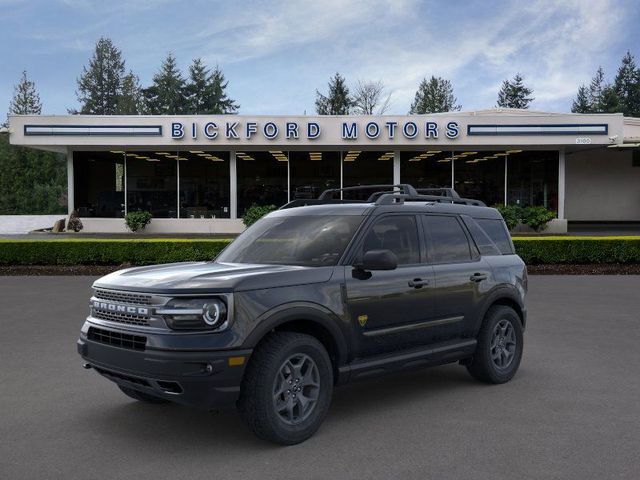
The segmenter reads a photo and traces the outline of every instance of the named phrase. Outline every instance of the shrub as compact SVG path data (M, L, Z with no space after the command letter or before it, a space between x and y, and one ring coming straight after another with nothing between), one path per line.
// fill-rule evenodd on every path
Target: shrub
M527 264L565 264L640 263L640 237L514 237L513 241L517 252Z
M503 218L509 230L514 229L520 222L522 216L521 212L522 208L517 205L506 205L500 204L492 206L499 211Z
M542 206L535 206L533 207L528 207L523 209L522 214L522 223L531 227L534 231L539 232L544 229L549 221L556 217L556 213Z
M71 214L68 221L67 226L67 231L71 231L72 230L77 233L83 229L83 225L76 210L74 210Z
M126 213L128 214L125 217L125 222L128 228L133 232L144 229L151 221L152 217L151 213L147 211L134 211Z
M261 206L254 204L248 208L242 218L243 223L247 228L265 215L278 208L274 205Z

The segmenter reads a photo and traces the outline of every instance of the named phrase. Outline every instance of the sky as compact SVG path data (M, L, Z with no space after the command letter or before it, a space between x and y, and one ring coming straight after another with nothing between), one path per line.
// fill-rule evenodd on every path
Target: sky
M200 56L210 65L220 65L229 82L228 94L240 103L240 114L313 114L316 88L326 93L329 77L339 71L352 87L360 80L382 81L392 98L388 114L406 114L421 78L437 75L450 80L463 111L494 107L501 82L519 72L534 91L533 110L568 112L579 84L588 83L600 64L609 80L613 78L624 53L630 49L640 63L640 0L530 0L526 1L310 0L215 1L121 0L0 0L0 115L6 111L22 69L35 81L46 114L65 114L69 108L77 108L76 81L101 35L111 38L126 59L126 67L138 75L143 85L148 85L168 52L173 52L185 73L191 60Z

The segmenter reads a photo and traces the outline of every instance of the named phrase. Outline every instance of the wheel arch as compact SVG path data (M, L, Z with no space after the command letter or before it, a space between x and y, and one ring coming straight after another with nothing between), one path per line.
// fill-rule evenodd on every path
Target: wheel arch
M523 330L525 329L526 323L526 318L525 309L517 294L508 289L500 289L492 294L485 304L478 321L475 331L475 335L477 335L484 319L489 309L494 306L499 305L510 307L515 311L520 319Z
M293 305L288 304L279 307L261 316L256 323L256 327L247 338L244 344L245 348L256 348L271 332L282 331L290 331L309 334L321 342L326 349L332 362L334 370L334 377L337 378L339 367L345 364L349 354L347 341L339 325L340 320L335 314L321 305L297 303Z

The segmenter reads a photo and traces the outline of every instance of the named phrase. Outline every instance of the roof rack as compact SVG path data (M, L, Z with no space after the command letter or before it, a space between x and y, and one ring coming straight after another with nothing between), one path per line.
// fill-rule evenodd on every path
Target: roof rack
M381 185L367 185L330 189L325 190L317 199L298 199L291 201L279 208L284 209L303 206L315 205L338 204L369 203L375 203L375 205L383 205L402 204L407 201L422 201L438 203L447 203L478 206L486 206L484 202L473 199L463 198L452 188L445 187L441 188L428 188L416 189L409 184ZM351 200L332 198L336 193L348 191L370 190L378 189L365 200Z

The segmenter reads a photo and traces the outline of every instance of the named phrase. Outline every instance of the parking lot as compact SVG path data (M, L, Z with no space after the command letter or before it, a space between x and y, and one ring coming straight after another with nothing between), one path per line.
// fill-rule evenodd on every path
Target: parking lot
M86 311L92 277L0 277L0 479L58 478L63 479L165 478L206 479L343 479L442 479L639 478L640 467L640 276L534 276L530 277L529 322L525 338L525 352L520 371L512 382L501 386L486 386L473 381L464 368L454 365L371 380L338 388L327 420L315 437L297 447L278 447L256 440L234 411L210 413L169 405L145 405L126 398L115 386L92 371L83 370L74 344Z

